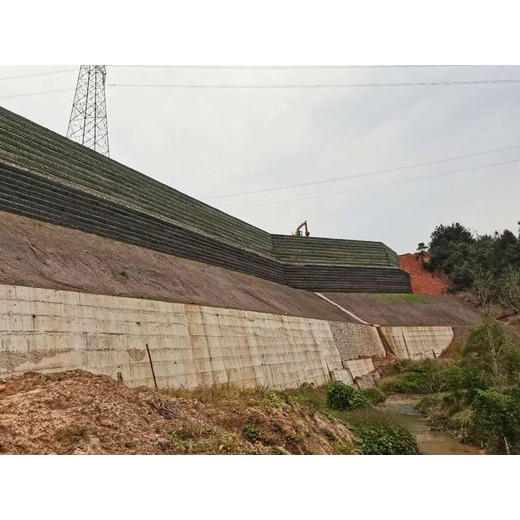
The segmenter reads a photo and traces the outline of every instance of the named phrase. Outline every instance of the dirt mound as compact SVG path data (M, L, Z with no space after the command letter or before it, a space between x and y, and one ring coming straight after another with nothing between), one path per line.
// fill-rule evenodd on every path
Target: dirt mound
M226 386L186 391L152 390L144 388L131 389L106 376L98 376L82 371L70 371L46 375L31 373L9 379L0 385L0 453L9 454L188 454L196 453L271 454L285 453L300 454L334 454L344 450L354 442L350 431L338 421L319 412L315 408L291 398L287 393L262 389L242 389Z
M450 285L450 280L448 276L439 271L429 272L423 265L421 257L416 254L404 254L399 256L399 261L401 269L409 273L411 281L413 294L434 295L440 295L445 293Z

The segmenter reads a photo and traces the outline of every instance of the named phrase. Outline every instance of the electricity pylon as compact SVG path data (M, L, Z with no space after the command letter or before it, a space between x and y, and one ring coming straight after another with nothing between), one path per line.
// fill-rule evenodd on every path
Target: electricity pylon
M71 113L67 133L67 137L108 157L109 153L109 146L105 90L106 76L106 66L100 65L81 65L80 69Z

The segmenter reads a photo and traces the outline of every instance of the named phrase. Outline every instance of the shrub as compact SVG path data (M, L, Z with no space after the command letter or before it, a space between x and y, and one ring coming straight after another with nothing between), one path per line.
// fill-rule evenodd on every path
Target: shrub
M520 386L502 393L495 390L478 391L472 407L473 411L471 423L471 433L475 439L481 442L487 450L493 453L520 453Z
M358 439L356 446L359 453L366 455L413 455L419 453L417 443L415 437L407 430L401 426L389 420L366 415L368 416L364 416L350 417L344 422L356 435Z
M327 387L327 403L331 408L339 410L350 410L362 408L367 408L371 406L370 402L362 393L340 381L332 381Z
M453 391L436 393L426 396L418 403L417 408L419 411L428 416L429 421L431 425L442 430L449 429L457 429L462 417L455 418L455 416L464 412L465 416L470 410L467 401L467 392L457 390Z
M457 364L448 364L435 360L414 361L404 360L394 364L393 371L395 375L392 379L387 380L382 386L385 391L390 392L410 394L426 394L460 388L463 377L462 369Z
M253 444L258 442L261 440L261 436L259 431L257 427L255 425L251 424L246 424L243 429L243 434L246 439Z
M485 390L489 388L485 375L472 364L466 364L462 363L460 367L462 376L461 387L467 391L468 400L473 400L479 390Z
M362 393L372 405L376 405L384 401L385 401L386 397L385 393L381 389L377 387L373 387L362 391Z

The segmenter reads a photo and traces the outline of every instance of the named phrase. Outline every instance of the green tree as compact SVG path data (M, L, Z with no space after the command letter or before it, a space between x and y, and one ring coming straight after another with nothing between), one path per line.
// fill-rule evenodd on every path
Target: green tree
M459 223L455 223L447 226L443 225L438 225L432 233L429 246L429 250L432 257L431 262L432 269L440 269L452 276L457 268L461 268L470 256L468 246L474 243L475 239L470 231Z

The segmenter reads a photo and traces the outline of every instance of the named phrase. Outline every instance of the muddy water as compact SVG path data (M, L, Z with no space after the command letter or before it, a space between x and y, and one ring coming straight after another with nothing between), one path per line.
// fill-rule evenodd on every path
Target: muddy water
M378 414L387 416L400 424L416 436L419 449L422 454L429 455L467 455L482 454L482 451L475 447L460 442L446 433L430 430L426 419L420 416L414 407L420 399L415 397L395 395L389 397L387 400L376 407Z

